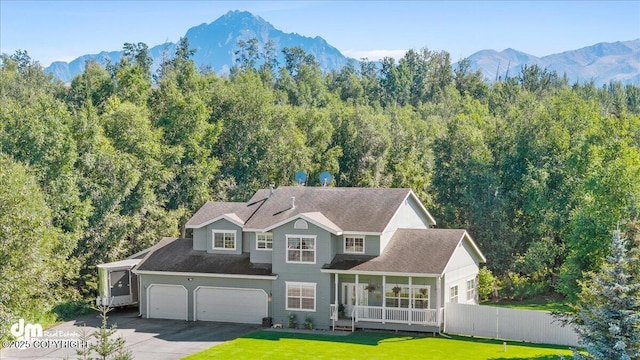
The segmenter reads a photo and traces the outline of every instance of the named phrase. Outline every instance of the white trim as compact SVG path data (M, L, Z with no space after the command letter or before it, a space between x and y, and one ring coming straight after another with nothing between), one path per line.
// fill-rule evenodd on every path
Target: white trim
M382 290L385 296L384 303L386 308L403 308L399 306L386 306L386 299L393 299L400 300L405 299L409 301L408 309L432 309L431 304L431 285L412 284L412 277L409 277L409 282L408 284L384 283L383 288ZM409 288L408 297L392 296L389 297L386 295L388 286L390 290L391 289L396 286L403 288ZM427 301L427 308L415 308L415 302L417 300ZM427 298L416 298L415 294L422 294L418 289L427 288Z
M141 275L161 275L172 276L195 277L222 278L243 279L277 280L278 275L255 275L233 274L225 274L205 273L183 272L158 271L140 270L133 270L133 273Z
M317 235L308 235L290 234L286 234L286 248L285 259L286 263L295 264L316 264L317 254ZM300 256L301 261L290 261L288 256L289 250L289 242L288 244L290 238L299 238L313 239L313 247L314 257L313 262L306 261L302 261L302 255L301 253L303 249L291 249L300 251L301 258Z
M472 302L475 303L475 301L477 294L477 281L475 277L468 279L465 282L465 290L466 302L468 303ZM469 299L469 290L470 290L468 286L469 285L469 281L473 281L473 298Z
M269 226L261 230L259 229L256 230L252 229L245 229L245 231L258 231L267 232L273 229L288 223L294 220L298 219L302 219L315 225L335 235L342 235L342 230L338 226L334 224L335 228L330 227L324 224L318 222L304 213L300 213L276 223ZM330 221L329 219L326 220Z
M366 243L364 235L359 235L343 234L343 253L348 254L365 254L365 243ZM362 251L347 251L347 243L346 245L347 238L358 239L362 239ZM355 244L354 242L354 246L355 248Z
M212 245L211 249L213 250L230 251L235 251L237 248L237 230L216 229L212 229L212 241L211 245ZM234 244L233 248L228 248L224 247L226 243L225 237L223 234L223 247L216 247L215 244L215 235L218 233L225 234L229 233L233 233L234 239Z
M477 253L481 258L480 261L486 263L486 259L475 243L471 238L469 235L465 230L457 245L456 246L456 250L460 245L461 247L462 242L465 238L466 237L472 247ZM455 250L454 250L446 264L443 271L443 276L447 271L449 266L455 254Z
M299 219L295 221L294 225L294 229L298 229L307 230L308 228L308 223L306 220L302 219Z
M195 225L185 225L185 228L191 228L195 229L200 228L220 220L223 219L227 220L231 222L240 227L244 227L244 221L238 217L235 213L227 213L206 221L202 223Z
M272 251L273 249L273 234L270 232L262 232L258 233L255 233L255 249L258 251ZM258 236L261 235L271 235L271 248L267 248L266 246L267 242L265 240L265 248L259 248L258 245Z
M426 216L429 222L429 228L434 225L436 225L436 221L413 192L411 189L403 200L395 211L393 215L389 220L389 221L383 229L382 234L388 232L391 222L398 214L409 197L412 197Z
M353 275L377 275L382 276L384 275L389 276L426 277L438 277L443 275L441 274L414 273L396 272L370 271L358 271L348 270L326 269L320 269L320 272L325 273L334 274Z
M459 293L459 288L457 284L449 287L449 298L448 296L449 301L447 302L452 303L454 302L450 301L455 297L456 298L456 302L455 303L460 303L459 298L460 294ZM456 295L454 296L451 295L454 288L456 289Z
M248 291L261 291L265 296L266 301L265 302L265 313L264 317L268 317L268 296L267 292L263 289L249 288L225 287L215 286L197 286L193 291L193 321L197 321L197 291L202 288L211 289L239 290Z
M380 236L383 234L380 232L375 232L357 231L344 231L343 230L342 235L360 235L365 236L369 235L374 236Z
M146 318L150 320L150 298L149 294L152 287L156 286L181 287L185 292L185 316L184 320L188 322L188 290L183 285L171 284L160 284L152 283L154 284L149 284L147 288L146 289Z
M299 311L312 312L316 312L317 304L317 283L313 282L293 282L285 281L285 310L290 311ZM313 285L314 292L314 296L313 298L314 302L314 306L312 310L311 309L293 308L289 308L288 303L288 290L290 285L301 285L299 286L307 285L305 286ZM302 296L299 297L302 299ZM300 290L302 291L302 287ZM302 300L301 305L302 307Z

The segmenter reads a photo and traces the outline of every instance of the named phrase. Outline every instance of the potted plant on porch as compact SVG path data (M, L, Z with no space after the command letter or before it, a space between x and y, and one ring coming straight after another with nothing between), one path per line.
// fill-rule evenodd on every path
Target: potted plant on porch
M370 283L365 286L365 290L369 291L370 292L375 292L377 288L376 284L372 283Z

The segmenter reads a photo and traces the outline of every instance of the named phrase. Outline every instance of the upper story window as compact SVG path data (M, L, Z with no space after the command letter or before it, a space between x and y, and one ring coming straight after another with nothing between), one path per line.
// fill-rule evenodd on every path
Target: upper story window
M287 241L287 256L286 263L308 263L315 264L316 260L316 254L315 247L316 237L307 235L286 235Z
M256 249L259 250L272 250L273 237L272 233L259 233L257 234L256 235Z
M467 301L470 301L475 300L476 290L475 279L470 279L466 281L467 298L466 296Z
M364 253L364 240L365 240L364 236L345 236L344 239L344 252L347 253Z
M213 230L213 244L212 248L215 250L236 250L236 230Z
M304 230L308 229L308 224L305 220L301 219L298 219L294 224L294 229L304 229Z

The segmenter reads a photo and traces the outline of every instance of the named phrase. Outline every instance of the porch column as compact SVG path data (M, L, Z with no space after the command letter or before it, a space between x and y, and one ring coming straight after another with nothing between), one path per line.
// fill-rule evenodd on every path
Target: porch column
M440 313L441 301L441 276L437 277L436 290L436 310L437 308L436 318L437 326L441 325Z
M334 303L335 309L336 309L334 314L332 314L332 317L337 320L334 315L336 315L338 312L339 300L339 296L338 292L339 288L339 274L335 272L334 277L334 293L335 291L334 298Z
M355 308L354 306L355 312L355 320L358 321L358 309L357 311L359 304L359 276L357 273L355 276L355 295L356 293L355 300Z
M386 321L386 275L383 275L382 278L382 291L383 295L382 308L382 323L384 324Z
M410 275L408 279L409 293L409 298L408 317L408 325L411 325L413 312L413 306L412 302L413 298L412 277Z

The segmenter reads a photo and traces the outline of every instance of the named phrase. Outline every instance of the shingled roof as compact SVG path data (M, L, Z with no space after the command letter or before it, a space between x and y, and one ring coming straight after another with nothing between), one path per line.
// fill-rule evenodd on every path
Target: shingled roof
M414 193L409 189L344 188L324 187L311 187L298 186L294 187L280 187L274 190L259 190L248 203L208 202L187 222L187 227L201 227L216 219L225 216L231 220L238 219L242 220L244 228L248 230L263 230L297 217L305 218L338 232L345 231L382 232L405 199ZM430 221L434 222L430 214L424 209L425 215Z
M158 244L156 249L151 251L138 265L135 270L146 271L161 271L170 272L193 273L223 274L272 276L272 264L259 264L251 263L249 253L244 253L240 255L220 254L211 254L204 251L199 251L193 250L193 244L192 239L186 238L163 238Z
M325 266L324 269L341 270L346 270L358 272L405 273L434 274L442 274L457 247L466 235L466 231L461 229L398 229L381 255L370 260L357 262L352 260L351 264L340 255L336 255L331 263Z

